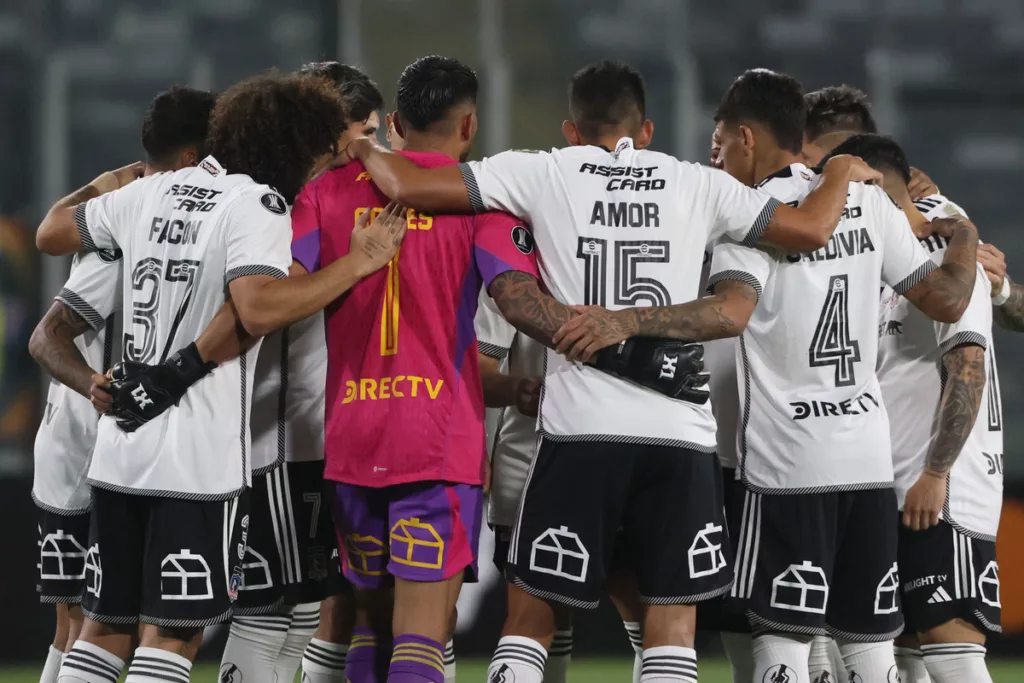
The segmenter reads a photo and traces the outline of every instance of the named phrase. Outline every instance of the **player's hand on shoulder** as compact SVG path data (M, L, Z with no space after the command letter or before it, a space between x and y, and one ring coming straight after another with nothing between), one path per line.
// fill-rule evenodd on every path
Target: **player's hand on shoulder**
M115 365L110 372L113 405L109 412L117 421L118 426L125 432L133 432L178 403L191 386L211 372L216 364L202 361L194 342L173 355L162 363L156 365L127 361Z
M397 251L406 235L407 229L407 209L393 201L371 221L369 210L360 215L352 231L350 242L350 253L360 261L363 276L374 273L388 263Z
M92 181L91 185L94 187L102 194L114 191L129 184L135 180L143 176L145 169L145 162L139 161L114 170L105 172Z
M957 215L953 217L933 219L930 224L934 232L946 238L951 238L955 230L959 227L967 227L977 231L977 227L967 217Z
M837 167L848 173L848 178L850 182L862 182L880 184L882 180L882 174L858 157L850 155L838 155L833 157L826 163L825 170L829 170Z
M919 169L911 167L910 171L911 173L910 181L907 186L911 199L915 201L921 198L940 193L939 189L932 179Z
M517 385L516 398L516 407L519 412L528 417L537 417L539 406L539 399L542 386L542 378L522 378Z
M946 498L947 482L947 474L932 472L926 469L907 493L904 506L903 524L914 531L922 531L938 524L943 506Z
M984 269L985 273L992 285L992 297L998 295L1001 290L1003 281L1006 276L1006 264L1005 255L1001 251L991 244L985 243L979 245L977 251L977 259Z
M588 363L598 351L621 342L636 334L639 325L634 310L629 308L618 311L611 311L600 306L572 306L573 310L578 313L561 327L555 334L552 341L557 352L565 355L569 361Z

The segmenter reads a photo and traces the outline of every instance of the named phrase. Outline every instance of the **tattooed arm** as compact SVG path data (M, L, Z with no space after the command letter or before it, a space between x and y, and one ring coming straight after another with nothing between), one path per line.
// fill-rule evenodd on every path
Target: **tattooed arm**
M993 306L993 320L1002 328L1008 331L1019 332L1024 332L1024 285L1010 281L1011 294L1008 300L1000 306Z
M89 399L93 376L96 371L87 364L81 352L74 343L74 339L90 329L89 324L72 309L60 301L56 301L35 328L29 342L29 352L39 365L55 379L85 397Z
M979 412L986 379L985 362L985 349L976 345L966 345L949 350L942 358L946 380L940 401L936 423L937 429L926 457L924 469L917 481L908 492L904 508L904 524L914 530L923 530L937 524L945 501L947 476L960 453L974 425Z
M904 293L905 297L920 310L933 320L946 323L955 323L961 318L971 298L976 278L976 258L978 243L978 229L966 218L933 220L937 233L946 236L950 241L941 265Z
M560 329L554 339L556 350L566 355L568 359L586 362L598 351L633 336L667 338L698 342L738 336L744 331L758 299L758 293L752 285L737 280L725 279L714 285L714 294L688 303L668 306L632 307L613 312L597 307L586 308L581 315Z
M556 331L578 314L570 307L557 301L542 290L540 284L535 277L520 271L506 271L498 276L491 282L488 291L502 315L506 320L520 331L547 347L554 348L553 338Z

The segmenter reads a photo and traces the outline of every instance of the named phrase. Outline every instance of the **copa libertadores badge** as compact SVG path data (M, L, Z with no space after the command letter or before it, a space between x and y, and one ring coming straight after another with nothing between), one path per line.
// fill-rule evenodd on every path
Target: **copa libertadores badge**
M522 226L515 226L511 233L512 240L517 249L524 254L531 254L534 248L534 241L532 235L529 230Z
M272 213L279 215L284 215L287 210L287 206L284 200L281 196L274 193L266 193L261 196L260 201L265 208Z

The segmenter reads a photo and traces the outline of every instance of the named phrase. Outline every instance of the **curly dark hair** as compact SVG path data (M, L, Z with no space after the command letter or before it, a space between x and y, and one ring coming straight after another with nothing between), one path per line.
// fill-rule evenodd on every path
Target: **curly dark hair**
M271 72L241 81L228 89L219 97L211 117L207 148L229 173L245 173L258 182L272 186L290 204L308 180L317 158L327 153L337 153L338 141L345 127L345 107L336 87L330 80L308 76Z
M144 117L141 134L141 141L150 163L166 165L174 155L188 147L195 147L199 158L205 156L204 142L207 136L210 116L217 97L211 92L175 85L157 95L150 104Z

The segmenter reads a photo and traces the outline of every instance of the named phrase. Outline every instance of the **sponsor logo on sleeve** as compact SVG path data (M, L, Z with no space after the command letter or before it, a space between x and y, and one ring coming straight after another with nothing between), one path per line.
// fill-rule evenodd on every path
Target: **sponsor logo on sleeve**
M531 233L523 226L517 225L512 229L511 236L513 243L520 252L527 255L533 252L534 248L534 240Z
M262 195L260 199L261 204L270 212L277 215L284 215L287 211L287 204L281 196L275 193L269 192Z

